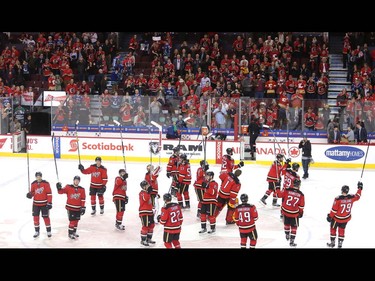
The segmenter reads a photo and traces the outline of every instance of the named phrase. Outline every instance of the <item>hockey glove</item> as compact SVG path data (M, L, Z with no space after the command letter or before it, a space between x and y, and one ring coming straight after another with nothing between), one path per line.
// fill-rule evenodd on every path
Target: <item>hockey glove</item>
M82 171L83 169L84 171L84 166L81 164L79 164L78 167L78 169Z
M201 186L203 187L201 188L207 188L208 187L207 182L202 182Z
M362 190L363 188L363 183L359 181L357 184L357 188Z
M81 207L80 211L80 215L82 215L82 217L85 213L86 207Z
M128 204L129 197L127 196L125 196L125 204Z
M327 221L330 222L332 221L332 219L329 215L328 213L327 216Z
M286 159L286 164L289 164L291 162L291 158L287 158L289 159Z
M158 215L157 217L157 221L160 222L161 216L162 215Z
M299 213L299 216L297 217L302 218L303 216L303 212Z
M29 191L26 195L27 198L31 199L32 197L32 193L30 192Z
M128 173L125 173L123 177L121 178L124 180L126 180L128 177Z
M204 171L208 171L209 169L209 164L206 164L204 167Z
M244 166L244 162L242 161L240 161L238 165L240 168Z
M166 178L170 178L171 174L170 172L167 172L166 176L168 177Z
M150 194L152 191L152 186L149 186L147 189L147 193Z
M47 203L46 207L47 207L48 210L52 209L52 203Z
M97 193L99 196L103 196L106 190L106 186L103 186L103 187L99 189Z
M62 187L62 186L61 182L57 182L59 183L56 183L56 187L59 191Z

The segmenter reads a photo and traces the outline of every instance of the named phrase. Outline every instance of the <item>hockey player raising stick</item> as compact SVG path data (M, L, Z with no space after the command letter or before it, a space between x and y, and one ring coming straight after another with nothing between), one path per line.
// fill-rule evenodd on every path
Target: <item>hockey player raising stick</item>
M36 172L35 174L36 180L31 183L31 187L30 191L26 195L26 197L33 200L32 214L34 223L35 233L33 236L35 238L39 237L40 233L40 227L39 223L40 219L40 214L41 214L45 224L48 238L52 236L51 229L50 219L49 215L49 211L52 207L52 193L49 182L42 179L42 172Z
M276 159L271 166L267 176L268 188L268 189L265 194L261 199L260 202L264 204L265 205L267 205L266 200L271 193L273 193L273 200L272 205L276 207L278 207L281 205L277 204L277 196L276 191L280 189L281 183L281 177L282 173L284 173L287 167L291 160L287 159L285 164L283 166L283 157L285 157L281 154L277 154Z
M59 181L56 185L59 194L66 194L67 196L66 206L65 207L67 211L69 220L68 235L69 238L73 240L80 236L77 233L78 222L81 216L85 214L85 201L86 197L85 193L85 189L79 185L80 181L80 177L76 175L73 179L73 184L67 184L63 189L61 184Z
M92 210L91 215L96 215L96 196L98 197L100 208L100 214L104 214L104 194L106 190L106 185L108 180L107 173L107 169L101 164L102 160L101 157L95 157L95 164L90 165L86 170L83 165L79 163L78 169L84 174L91 174L90 190L90 194Z
M345 236L345 229L347 224L351 219L351 212L354 202L359 200L361 198L361 194L363 187L363 183L359 181L357 184L357 190L356 194L349 194L349 186L345 185L341 187L341 195L337 196L334 200L332 208L330 212L327 216L327 221L330 222L330 238L331 242L326 244L328 247L333 248L335 247L335 242L337 233L338 231L338 248L342 248L342 246Z
M147 167L147 171L145 175L145 179L149 184L152 188L152 192L150 194L153 207L154 217L154 221L157 222L157 217L159 214L159 207L158 198L159 200L160 196L158 193L158 181L157 179L161 170L161 166L156 166L156 169L152 164L148 164Z
M173 148L173 153L169 158L169 160L167 166L167 177L170 178L172 177L171 190L171 194L176 197L176 196L178 189L177 185L178 179L178 171L179 155L180 149L178 146Z
M238 164L234 164L234 159L232 159L233 153L233 148L227 148L226 151L227 154L223 155L222 160L221 168L221 172L219 173L222 173L227 172L225 173L233 172L233 170L235 170L244 166L244 162L242 161L241 160Z
M301 166L297 163L293 163L292 165L288 164L287 163L287 167L285 171L283 182L283 189L289 188L293 188L294 186L294 180L296 179L300 179L300 176L298 175L298 171L300 167ZM282 211L280 216L281 220L283 218Z
M196 175L196 179L194 183L195 190L197 197L198 203L197 214L197 218L199 218L200 220L201 208L202 203L205 188L202 187L202 185L205 181L205 178L206 172L209 168L209 164L204 160L201 160L200 162L200 166L197 170Z
M113 201L115 205L116 209L116 218L115 225L116 229L121 230L125 230L125 226L122 224L124 212L125 212L126 206L125 206L128 202L128 196L126 195L127 187L127 183L126 179L128 178L128 174L126 173L125 169L120 169L119 171L119 175L115 179L114 189L112 194L113 196Z

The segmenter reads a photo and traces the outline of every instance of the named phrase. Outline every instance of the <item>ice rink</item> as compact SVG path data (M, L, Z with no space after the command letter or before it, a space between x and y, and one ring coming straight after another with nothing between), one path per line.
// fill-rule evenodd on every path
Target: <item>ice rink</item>
M123 162L108 162L104 156L102 164L108 169L109 179L105 196L105 214L92 216L88 190L91 175L83 175L78 169L78 161L57 159L59 178L63 185L71 184L75 175L81 175L81 184L86 190L86 213L80 220L77 233L81 236L76 240L69 240L68 235L68 221L65 207L66 195L58 195L55 185L57 181L54 160L49 158L44 160L29 158L30 181L35 180L34 173L41 170L44 179L50 182L53 194L53 207L50 212L52 231L52 238L47 237L43 220L41 218L41 235L38 239L33 239L34 229L31 212L32 200L25 198L28 191L28 170L26 158L10 158L2 157L0 161L3 173L0 182L0 248L144 248L140 243L141 222L138 215L140 184L146 172L146 163L126 163L128 174L128 190L129 202L126 206L123 223L127 229L121 232L115 229L115 207L112 201L112 192L115 178L118 174L118 170L123 167ZM312 165L309 172L311 177L302 181L301 191L305 194L306 205L303 218L301 218L296 238L297 248L327 248L326 244L329 240L329 224L326 220L326 215L330 210L335 196L340 194L341 186L345 184L350 185L350 193L356 193L356 185L361 175L361 169L350 170L318 169ZM239 195L246 192L249 196L249 201L257 206L259 218L256 224L258 235L257 248L290 248L283 231L283 224L279 218L280 210L271 206L272 198L267 199L268 206L260 205L259 200L267 189L266 177L269 167L246 162L240 177L242 185ZM237 225L225 225L225 208L218 218L216 234L199 234L200 222L196 217L197 203L194 187L190 185L191 209L183 212L184 218L180 240L181 248L240 248L240 239ZM362 180L364 184L361 200L355 202L352 211L352 220L348 223L343 248L375 248L375 240L373 236L375 227L372 217L375 194L371 181L375 175L375 171L365 169ZM166 163L161 163L162 169L159 179L159 192L161 196L169 190L170 181L166 176ZM163 225L156 224L153 239L156 243L152 248L163 248ZM210 165L210 170L214 171L216 181L220 184L219 176L220 165ZM85 168L94 163L93 159L81 161ZM192 164L193 183L196 176L197 164ZM154 157L154 164L158 164L158 158ZM299 173L302 177L303 172L301 167Z

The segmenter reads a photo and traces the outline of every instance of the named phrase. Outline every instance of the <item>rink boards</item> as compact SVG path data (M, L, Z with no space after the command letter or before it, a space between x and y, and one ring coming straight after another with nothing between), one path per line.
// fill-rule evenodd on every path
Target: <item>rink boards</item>
M79 150L77 143L77 138L72 136L29 136L27 141L28 143L28 153L30 158L53 158L54 154L56 158L65 159L74 159L78 160L78 149L82 160L91 160L98 156L110 161L123 161L122 144L124 145L124 154L126 161L143 162L156 162L166 163L172 153L172 148L180 144L181 152L186 154L191 163L199 163L199 161L204 159L204 148L201 138L196 140L178 140L163 139L161 145L161 149L159 153L155 154L150 154L150 142L156 143L157 147L159 139L139 138L126 138L125 134L121 142L121 138L109 137L82 137L78 138ZM313 167L342 168L362 168L368 151L366 162L366 168L375 168L375 147L372 145L336 145L317 143L312 143L312 155L314 160ZM281 153L292 159L292 162L296 162L301 163L301 155L302 151L298 147L298 142L280 142L276 143L267 141L268 142L257 142L256 153L256 161L244 161L248 164L253 164L270 165L275 158L275 154ZM227 148L232 147L234 151L233 158L237 161L244 158L244 147L249 145L236 141L230 141L208 140L206 144L206 160L211 164L221 164L221 158L226 152ZM13 153L13 140L11 135L2 135L0 138L0 156L15 157L26 157L27 153Z

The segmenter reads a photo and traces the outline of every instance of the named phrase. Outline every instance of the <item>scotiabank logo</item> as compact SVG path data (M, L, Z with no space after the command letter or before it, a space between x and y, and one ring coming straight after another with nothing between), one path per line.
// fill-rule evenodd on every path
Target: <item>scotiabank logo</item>
M70 143L71 150L70 148L69 152L74 152L78 150L78 144L77 140L71 140Z
M0 139L0 149L2 149L7 139L8 138L2 138L4 139Z
M83 142L81 148L83 150L96 150L111 151L115 150L122 151L122 146L117 144L116 145L112 143L106 144L102 142L92 144L86 143L88 142ZM68 152L74 152L78 150L78 145L77 140L71 140L70 143L71 148ZM133 145L129 143L130 144L124 145L124 150L129 151L134 151L134 147Z

